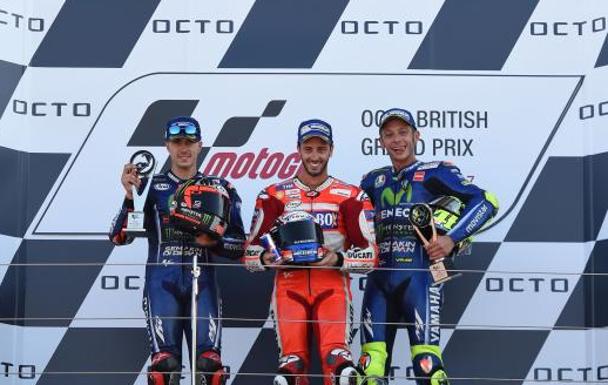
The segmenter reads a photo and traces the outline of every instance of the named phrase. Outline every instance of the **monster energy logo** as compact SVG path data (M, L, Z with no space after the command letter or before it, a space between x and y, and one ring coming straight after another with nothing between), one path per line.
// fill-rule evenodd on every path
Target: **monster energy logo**
M406 196L406 202L410 202L412 193L411 185L408 184L406 188L400 188L396 194L391 187L387 187L382 191L381 198L381 203L383 207L389 206L393 206L401 203L404 193Z
M208 214L203 214L201 220L201 222L207 225L209 225L211 224L213 220L213 216Z

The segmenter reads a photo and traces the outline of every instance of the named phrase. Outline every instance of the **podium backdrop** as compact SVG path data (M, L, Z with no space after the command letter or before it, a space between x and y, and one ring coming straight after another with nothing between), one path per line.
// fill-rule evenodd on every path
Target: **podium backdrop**
M114 247L105 235L122 200L121 167L136 149L149 149L164 165L167 157L162 138L164 121L176 115L192 115L202 123L204 148L200 161L202 171L232 180L243 200L243 218L248 228L257 192L270 183L293 176L300 165L296 150L296 127L301 120L320 117L334 126L336 146L329 173L356 185L365 172L390 162L377 141L379 114L389 107L407 108L416 116L422 139L417 149L419 160L452 160L469 179L498 195L501 208L490 229L477 236L472 256L458 260L457 267L468 271L445 287L442 340L448 373L455 378L483 378L460 383L503 384L499 379L516 379L515 384L561 380L590 381L608 380L608 220L608 3L601 0L351 0L130 0L25 0L0 2L0 385L101 384L144 385L149 354L141 301L147 243L141 239L126 247ZM268 312L272 273L252 274L237 265L218 268L224 305L223 356L234 385L271 383L271 378L245 375L276 370L277 348ZM412 375L406 332L399 330L391 375L397 384L414 384L402 377ZM354 275L352 283L357 321L366 278ZM356 331L352 351L359 356L359 335Z

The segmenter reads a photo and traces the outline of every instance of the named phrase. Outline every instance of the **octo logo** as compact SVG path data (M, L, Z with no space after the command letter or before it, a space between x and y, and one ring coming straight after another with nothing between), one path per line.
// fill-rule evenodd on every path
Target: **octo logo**
M259 153L247 152L240 154L233 152L218 152L212 155L207 163L203 172L206 175L216 175L224 178L229 177L233 179L238 179L246 176L251 179L267 179L277 176L281 179L287 179L295 176L299 168L301 161L298 153L285 154L281 152L270 153L267 148L263 148Z

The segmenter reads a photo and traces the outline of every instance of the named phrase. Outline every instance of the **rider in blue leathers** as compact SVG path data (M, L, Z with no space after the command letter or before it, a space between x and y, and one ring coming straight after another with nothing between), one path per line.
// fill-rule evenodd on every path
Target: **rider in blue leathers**
M375 208L375 231L380 254L380 269L368 274L361 314L361 332L362 354L360 363L368 378L368 384L385 384L387 358L392 348L397 327L385 323L406 322L414 371L418 385L429 385L448 384L439 346L440 336L440 311L442 303L442 284L435 285L428 270L430 262L449 256L454 250L455 245L472 235L494 216L498 208L497 200L493 195L479 188L462 176L458 168L446 162L422 162L415 159L416 143L420 136L413 118L408 111L396 108L385 111L380 120L380 140L390 157L393 165L371 171L362 178L361 187L369 196ZM450 196L458 198L464 205L459 220L447 234L439 236L425 248L417 237L409 220L409 209L414 204L423 202L427 203L440 196Z
M197 171L196 160L201 148L200 128L197 121L188 117L179 117L168 122L165 137L166 143L171 159L171 170L153 176L144 209L145 226L149 249L143 300L152 355L152 363L148 380L152 385L178 385L180 375L183 332L191 342L190 320L190 298L192 286L192 257L196 254L201 265L201 274L198 280L199 289L196 351L198 371L215 374L205 376L208 384L220 384L225 380L220 357L221 321L221 304L215 274L214 267L205 265L215 254L235 259L242 257L245 238L240 209L241 201L234 187L222 178L204 176ZM230 199L230 210L226 232L218 242L203 235L195 236L175 228L170 221L170 202L179 185L192 177L206 179L206 183L222 185L227 191ZM133 165L126 164L121 181L128 192L121 209L113 223L109 234L111 241L117 245L129 244L133 240L124 233L128 212L134 210L130 186L140 184Z

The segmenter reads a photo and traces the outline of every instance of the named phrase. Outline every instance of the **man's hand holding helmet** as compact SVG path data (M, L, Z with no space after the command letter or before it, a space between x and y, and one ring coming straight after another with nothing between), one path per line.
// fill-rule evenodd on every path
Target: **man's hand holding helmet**
M299 265L308 264L313 265L326 266L329 261L326 261L328 256L331 262L331 257L330 253L335 256L334 265L337 261L337 256L332 252L327 252L323 247L323 233L321 228L312 215L304 211L295 211L283 215L277 219L274 227L260 239L266 251L262 256L262 260L265 265L295 264Z
M173 224L179 229L195 236L197 243L207 247L214 246L225 233L230 210L230 203L229 194L223 186L210 182L206 177L189 179L176 191L172 205L170 218Z

